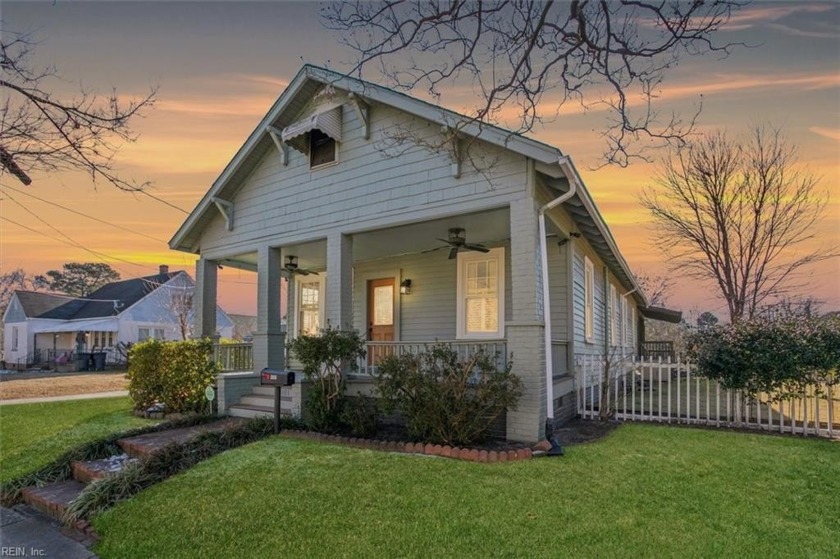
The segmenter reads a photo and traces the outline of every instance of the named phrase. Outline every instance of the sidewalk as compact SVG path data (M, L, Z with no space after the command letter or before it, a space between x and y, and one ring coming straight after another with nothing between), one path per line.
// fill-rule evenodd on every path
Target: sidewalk
M112 391L110 392L103 392L71 395L48 397L28 398L0 400L0 406L5 405L37 403L77 400L128 396L128 391Z
M17 505L12 509L4 508L0 509L0 548L5 556L32 557L47 557L67 559L94 559L98 557L84 545L64 533L61 525L30 507L23 505ZM84 544L89 545L93 542L88 541Z

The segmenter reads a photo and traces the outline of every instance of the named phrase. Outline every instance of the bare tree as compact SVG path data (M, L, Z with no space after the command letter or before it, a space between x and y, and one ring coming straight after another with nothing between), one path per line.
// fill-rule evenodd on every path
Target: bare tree
M169 296L167 302L168 306L168 310L175 319L182 340L187 340L191 338L193 333L193 310L194 286L174 286L170 290Z
M128 125L134 118L154 103L155 89L145 97L127 102L122 101L115 90L103 97L82 89L76 97L62 98L52 92L61 80L54 68L38 68L33 66L32 59L35 43L29 35L4 30L0 35L0 89L3 99L0 105L0 170L10 173L28 186L32 181L29 173L41 171L82 170L88 172L94 181L100 178L121 189L131 191L141 190L145 185L128 181L115 174L113 159L120 143L133 141L137 138Z
M834 255L827 249L804 250L803 244L814 238L816 224L822 215L829 196L818 189L818 179L808 172L798 170L796 149L786 143L779 129L755 125L746 136L733 140L723 132L712 133L687 148L677 152L663 165L657 181L658 188L646 190L641 203L651 212L660 243L674 269L699 279L713 281L719 293L727 303L731 321L753 316L760 306L782 295L793 286L790 280L806 266Z
M495 122L504 107L516 107L520 120L517 132L527 132L547 114L571 100L580 102L585 109L606 108L611 115L605 132L605 162L626 165L635 157L644 158L645 149L682 143L691 131L697 114L686 120L675 114L661 114L654 105L665 76L683 57L713 53L725 58L736 43L715 44L714 36L748 0L685 1L575 0L568 2L522 0L423 2L403 0L365 1L325 3L320 12L326 26L340 33L341 41L359 55L351 72L361 76L363 69L372 65L396 86L407 89L422 86L438 97L443 87L468 80L482 93L483 100L471 116L478 122Z
M663 306L667 305L667 299L673 284L673 278L666 275L651 275L644 274L637 276L637 281L652 306Z

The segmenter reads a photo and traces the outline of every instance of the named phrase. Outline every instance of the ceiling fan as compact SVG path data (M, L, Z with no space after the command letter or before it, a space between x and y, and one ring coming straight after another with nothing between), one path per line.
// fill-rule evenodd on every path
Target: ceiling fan
M449 247L450 249L448 259L455 259L459 251L475 251L485 253L491 250L480 244L472 244L466 242L466 234L464 228L450 228L448 231L448 239L436 239L447 244L447 246L434 248L423 252L426 253Z
M287 255L285 258L284 270L290 277L294 275L318 275L318 273L314 271L306 269L299 268L298 261L298 257L293 255Z

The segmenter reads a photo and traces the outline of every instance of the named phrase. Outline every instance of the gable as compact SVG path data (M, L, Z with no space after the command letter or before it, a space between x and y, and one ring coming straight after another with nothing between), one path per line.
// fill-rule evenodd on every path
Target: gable
M20 303L16 294L13 294L3 318L4 323L8 324L15 323L24 322L27 317Z

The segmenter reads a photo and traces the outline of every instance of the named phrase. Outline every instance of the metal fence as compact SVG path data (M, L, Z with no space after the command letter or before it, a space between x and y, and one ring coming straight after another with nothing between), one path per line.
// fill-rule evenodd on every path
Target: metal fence
M692 424L722 427L733 427L835 438L840 438L840 385L810 386L801 397L783 400L762 392L752 399L741 391L723 388L718 382L698 375L692 364L659 359L640 359L606 360L601 356L581 356L576 361L576 388L578 412L584 418L598 418L601 414L601 402L609 402L609 406L604 406L612 417L621 420Z

